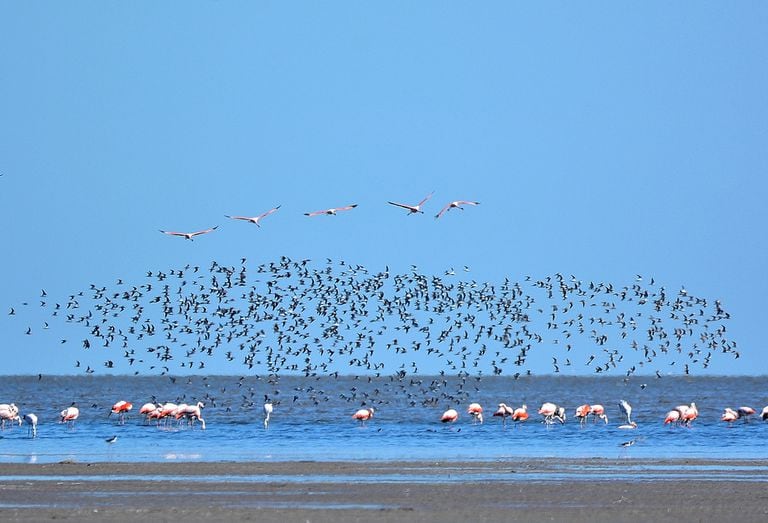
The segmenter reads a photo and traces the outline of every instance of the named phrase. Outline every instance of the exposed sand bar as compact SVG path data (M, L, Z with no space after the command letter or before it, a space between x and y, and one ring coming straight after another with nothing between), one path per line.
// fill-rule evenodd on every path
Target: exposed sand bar
M708 460L542 460L476 462L391 462L157 463L100 463L0 464L0 508L3 521L41 521L57 519L116 522L145 520L198 522L209 521L295 521L299 522L396 521L416 522L479 521L717 521L737 517L738 521L768 521L768 464L756 461Z

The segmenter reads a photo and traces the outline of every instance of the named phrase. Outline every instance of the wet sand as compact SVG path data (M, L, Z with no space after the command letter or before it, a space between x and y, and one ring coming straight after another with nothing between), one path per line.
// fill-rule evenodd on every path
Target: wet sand
M390 462L160 463L73 463L0 465L0 508L4 521L48 521L52 520L128 522L142 520L200 522L217 521L316 522L395 521L427 523L453 521L717 521L737 517L740 522L768 521L768 464L754 461L712 460L612 460L600 459L538 460L478 462Z

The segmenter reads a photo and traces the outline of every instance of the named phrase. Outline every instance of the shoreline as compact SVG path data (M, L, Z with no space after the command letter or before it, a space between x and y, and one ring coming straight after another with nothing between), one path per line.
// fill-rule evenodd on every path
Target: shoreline
M163 521L182 519L193 523L213 520L232 521L401 521L419 523L446 521L497 521L513 519L520 521L678 521L683 520L716 521L732 516L736 502L740 521L765 521L768 517L768 465L758 460L666 459L594 459L533 459L486 461L243 462L101 463L3 464L0 474L0 506L6 521L44 521L56 519L123 522L144 520L149 517Z

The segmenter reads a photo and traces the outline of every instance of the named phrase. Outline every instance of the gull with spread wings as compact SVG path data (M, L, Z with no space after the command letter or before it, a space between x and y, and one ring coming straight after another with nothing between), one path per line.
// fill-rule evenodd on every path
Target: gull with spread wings
M259 222L264 218L277 211L281 206L279 205L257 216L236 216L224 215L230 219L247 221L260 227Z
M218 228L218 226L214 226L214 227L199 231L193 232L178 232L159 230L163 233L167 235L183 237L188 240L192 240L194 236L205 234L212 232Z

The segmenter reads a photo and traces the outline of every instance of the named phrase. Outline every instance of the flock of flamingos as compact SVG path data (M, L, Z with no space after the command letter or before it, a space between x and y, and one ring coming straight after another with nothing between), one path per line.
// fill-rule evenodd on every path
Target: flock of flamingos
M201 412L205 406L201 401L194 405L169 403L162 404L146 403L138 410L147 424L153 422L158 425L176 422L193 426L199 421L201 429L206 429L206 424ZM0 428L5 429L6 422L17 423L20 427L25 420L29 425L29 434L33 437L37 436L38 416L33 413L27 413L22 417L17 406L12 404L0 404ZM689 405L680 405L669 411L664 419L663 424L690 426L700 415L694 402ZM601 420L608 425L608 417L602 404L583 404L575 409L574 416L583 426L590 417L596 422ZM514 409L501 402L492 416L502 418L502 424L506 425L508 419L515 423L525 422L530 417L526 404ZM547 424L566 423L566 409L551 402L544 402L537 412L543 417L542 422ZM742 418L745 422L752 416L756 414L756 410L750 407L742 406L737 409L725 408L720 420L730 424ZM111 407L110 415L117 414L119 424L125 423L126 415L134 408L131 402L120 400ZM637 428L637 423L631 420L632 407L627 401L621 400L618 406L626 421L617 428L630 430ZM79 409L73 404L60 412L60 423L74 424L79 416ZM362 424L374 417L375 409L371 407L358 409L351 417ZM483 423L483 407L478 403L471 403L466 411L476 423ZM444 423L452 423L458 421L459 413L456 409L447 409L439 420ZM263 424L267 429L274 408L272 402L266 402L263 407L264 417ZM763 421L768 421L768 405L762 409L760 416ZM114 435L108 442L117 441Z

